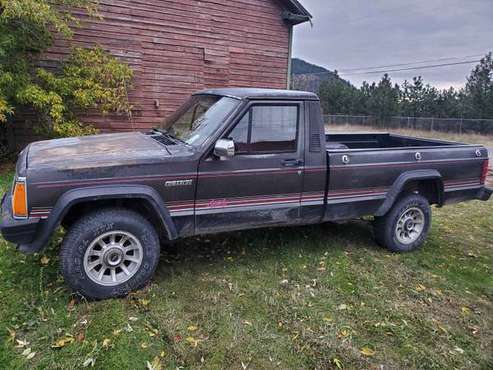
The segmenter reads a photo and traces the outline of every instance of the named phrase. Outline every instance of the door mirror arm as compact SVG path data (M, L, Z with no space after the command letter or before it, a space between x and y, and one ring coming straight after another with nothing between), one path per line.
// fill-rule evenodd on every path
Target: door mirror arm
M233 140L227 139L219 139L216 143L214 149L214 155L215 155L220 158L230 158L234 156L235 154L235 145Z

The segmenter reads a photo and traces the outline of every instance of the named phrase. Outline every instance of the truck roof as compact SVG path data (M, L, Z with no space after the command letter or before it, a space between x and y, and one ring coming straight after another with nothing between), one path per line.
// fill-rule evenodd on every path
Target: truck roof
M303 100L319 100L318 96L311 92L291 90L272 89L250 88L223 88L219 89L213 89L203 90L196 93L193 95L210 95L225 96L240 99L261 99L292 100L296 99Z

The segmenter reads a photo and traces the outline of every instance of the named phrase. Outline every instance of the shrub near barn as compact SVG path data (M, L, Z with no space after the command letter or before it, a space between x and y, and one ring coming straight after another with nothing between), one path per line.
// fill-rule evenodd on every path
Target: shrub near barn
M77 26L78 21L70 12L68 7L81 7L89 14L95 16L97 9L93 2L85 0L2 0L0 6L0 122L1 128L5 133L10 126L15 125L16 117L27 110L35 112L35 131L44 136L54 137L75 136L96 133L92 125L82 124L78 118L80 113L89 110L96 110L103 114L111 112L127 115L131 115L131 107L127 98L133 74L129 66L120 62L97 46L91 49L74 48L68 58L54 70L36 66L39 56L52 45L55 36L70 39L72 35L71 25ZM8 143L4 141L0 143L4 148Z

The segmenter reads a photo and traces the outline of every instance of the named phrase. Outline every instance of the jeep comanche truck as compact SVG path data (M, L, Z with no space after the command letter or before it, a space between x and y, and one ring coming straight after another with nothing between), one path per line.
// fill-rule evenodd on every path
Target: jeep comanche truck
M61 270L65 280L75 292L94 299L122 296L141 287L151 278L159 260L160 246L177 239L196 235L262 227L311 224L373 216L375 242L393 251L411 251L421 246L429 231L431 219L430 205L441 205L474 199L489 200L492 190L484 186L488 168L488 151L481 146L379 133L325 134L318 96L306 92L256 89L216 89L195 93L161 128L145 133L131 132L33 142L20 153L12 189L3 197L1 231L5 239L18 245L20 252L40 252L60 224L66 231L60 254Z

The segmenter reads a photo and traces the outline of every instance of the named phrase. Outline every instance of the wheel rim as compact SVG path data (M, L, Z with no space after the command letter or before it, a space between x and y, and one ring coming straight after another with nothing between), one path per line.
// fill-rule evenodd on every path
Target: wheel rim
M142 264L143 256L143 249L141 244L137 238L131 233L123 231L112 231L103 234L94 239L87 249L84 258L84 269L89 278L94 282L100 285L107 286L114 286L122 284L132 278L137 272Z
M403 212L398 221L395 230L395 235L397 239L400 243L408 245L413 243L419 239L423 232L425 224L425 218L424 214L422 210L416 207L412 207Z

